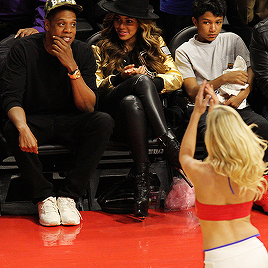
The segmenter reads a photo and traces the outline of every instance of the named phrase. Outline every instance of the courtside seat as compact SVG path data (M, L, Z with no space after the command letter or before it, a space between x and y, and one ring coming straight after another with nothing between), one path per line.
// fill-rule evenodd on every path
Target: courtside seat
M77 16L76 35L76 39L83 41L85 41L94 31L95 33L94 27L94 23L92 20L92 12L91 14L92 6L92 0L78 0L75 2L83 7L83 11Z
M169 49L174 60L175 60L175 52L178 47L185 42L186 42L191 38L197 33L197 28L194 26L189 26L179 31L170 41L168 45Z
M196 34L197 34L197 28L194 26L188 26L178 32L171 40L168 45L169 49L174 60L175 60L175 52L177 48L185 42L186 42ZM227 28L227 25L223 25L221 32L225 32L227 31L223 28Z
M95 173L91 178L88 188L85 191L83 198L81 198L77 204L80 210L84 210L85 200L88 200L88 208L90 211L95 200L97 190L99 194L106 188L117 180L124 179L129 172L133 164L129 146L127 142L123 141L115 141L111 140L108 145L107 149L104 153ZM30 201L30 189L20 176L20 172L14 157L10 153L3 161L0 167L0 216L2 207L5 202ZM71 169L73 161L73 149L60 145L44 145L39 147L39 157L43 167L44 176L53 183L55 187L59 187L67 172ZM154 172L158 175L163 187L168 190L169 185L168 180L169 176L164 156L164 150L158 147L157 140L149 140L149 147L148 152ZM101 179L102 182L101 187L98 187Z
M83 41L84 41L91 35L93 31L93 27L89 24L87 20L83 18L79 18L78 16L77 20L76 37L76 39Z
M1 209L6 200L9 190L11 191L10 195L14 197L14 201L25 201L25 200L21 200L21 196L27 196L26 200L30 200L29 188L27 186L20 176L20 172L14 157L10 153L2 162L0 166L0 216L1 214ZM43 166L43 170L46 175L45 176L53 179L53 173L58 173L60 178L60 174L64 174L66 172L71 168L72 158L73 151L69 148L61 145L44 145L38 147L39 156ZM12 186L10 190L9 187L12 182L12 178L14 181L19 180L18 186L19 184L20 186L17 193L12 193Z

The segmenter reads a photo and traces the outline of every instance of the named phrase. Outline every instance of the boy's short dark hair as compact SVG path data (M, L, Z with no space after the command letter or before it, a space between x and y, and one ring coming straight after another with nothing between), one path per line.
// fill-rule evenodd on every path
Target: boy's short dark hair
M214 16L220 17L221 16L225 17L227 9L226 3L225 0L194 0L193 5L193 10L192 8L193 14L193 16L197 21L199 17L203 15L207 12L211 12Z

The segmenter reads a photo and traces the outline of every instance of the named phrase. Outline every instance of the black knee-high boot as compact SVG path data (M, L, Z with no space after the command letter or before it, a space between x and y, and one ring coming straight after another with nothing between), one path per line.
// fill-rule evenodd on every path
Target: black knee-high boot
M190 182L183 171L180 163L179 160L180 144L177 139L174 133L170 130L167 131L167 132L159 137L158 138L159 143L164 147L166 156L168 163L178 171L186 182L190 185L189 186L193 187L192 183Z
M154 84L146 75L142 75L138 77L133 85L133 93L137 95L138 99L135 101L140 104L135 106L139 108L134 112L136 113L132 113L132 117L129 122L134 122L137 118L141 118L141 116L137 116L139 112L143 109L147 117L148 122L152 129L155 135L158 136L158 140L165 150L166 157L169 164L177 170L188 184L192 187L191 182L187 178L180 165L179 158L180 144L172 131L168 129L163 110L161 102ZM139 128L139 132L141 131L141 128ZM140 100L139 103L137 100Z
M122 99L120 104L124 120L125 131L126 131L129 141L134 162L134 165L132 177L133 177L135 186L134 201L134 215L137 217L144 217L148 215L149 194L150 190L150 180L149 167L150 165L148 157L148 149L147 126L147 122L145 113L143 107L139 98L133 95L129 95Z
M148 216L149 198L150 190L150 186L149 163L136 163L135 168L135 178L134 176L135 182L134 203L134 216L139 217L144 217Z
M133 95L130 95L123 98L120 104L125 133L128 139L130 146L134 163L142 163L149 162L148 153L148 125L146 115L142 104L139 98Z

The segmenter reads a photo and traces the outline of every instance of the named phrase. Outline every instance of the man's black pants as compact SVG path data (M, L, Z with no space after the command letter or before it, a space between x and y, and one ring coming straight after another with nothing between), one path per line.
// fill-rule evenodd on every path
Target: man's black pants
M21 172L22 177L28 181L32 187L32 198L34 203L40 202L50 196L60 196L72 198L76 200L84 194L90 178L94 172L105 150L113 130L114 124L113 120L108 114L100 112L95 112L91 113L84 113L72 115L27 115L27 123L38 142L38 146L48 144L60 144L69 146L74 148L74 167L67 175L63 184L58 193L54 193L54 185L44 177L42 171L42 165L37 154L24 152L19 148L19 133L17 129L11 121L7 121L4 127L5 137L16 160Z

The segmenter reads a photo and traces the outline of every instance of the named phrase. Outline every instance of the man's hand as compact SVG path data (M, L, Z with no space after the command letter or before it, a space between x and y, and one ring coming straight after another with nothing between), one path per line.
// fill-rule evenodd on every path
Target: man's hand
M40 33L34 28L24 28L26 29L22 29L18 30L18 31L15 36L15 38L20 37L22 38L23 37L31 35L38 33Z
M56 56L62 64L64 66L67 68L69 72L70 72L76 69L77 67L77 65L73 57L73 53L70 45L61 38L57 36L53 36L54 43L52 45L52 54Z
M37 141L35 137L31 131L28 126L26 128L20 129L19 130L19 145L22 151L31 153L35 153L38 154L38 146Z
M25 112L23 108L16 106L11 108L8 112L8 116L9 118L13 123L19 132L19 145L22 151L27 152L34 153L38 153L38 148L37 141L35 137L27 124Z

